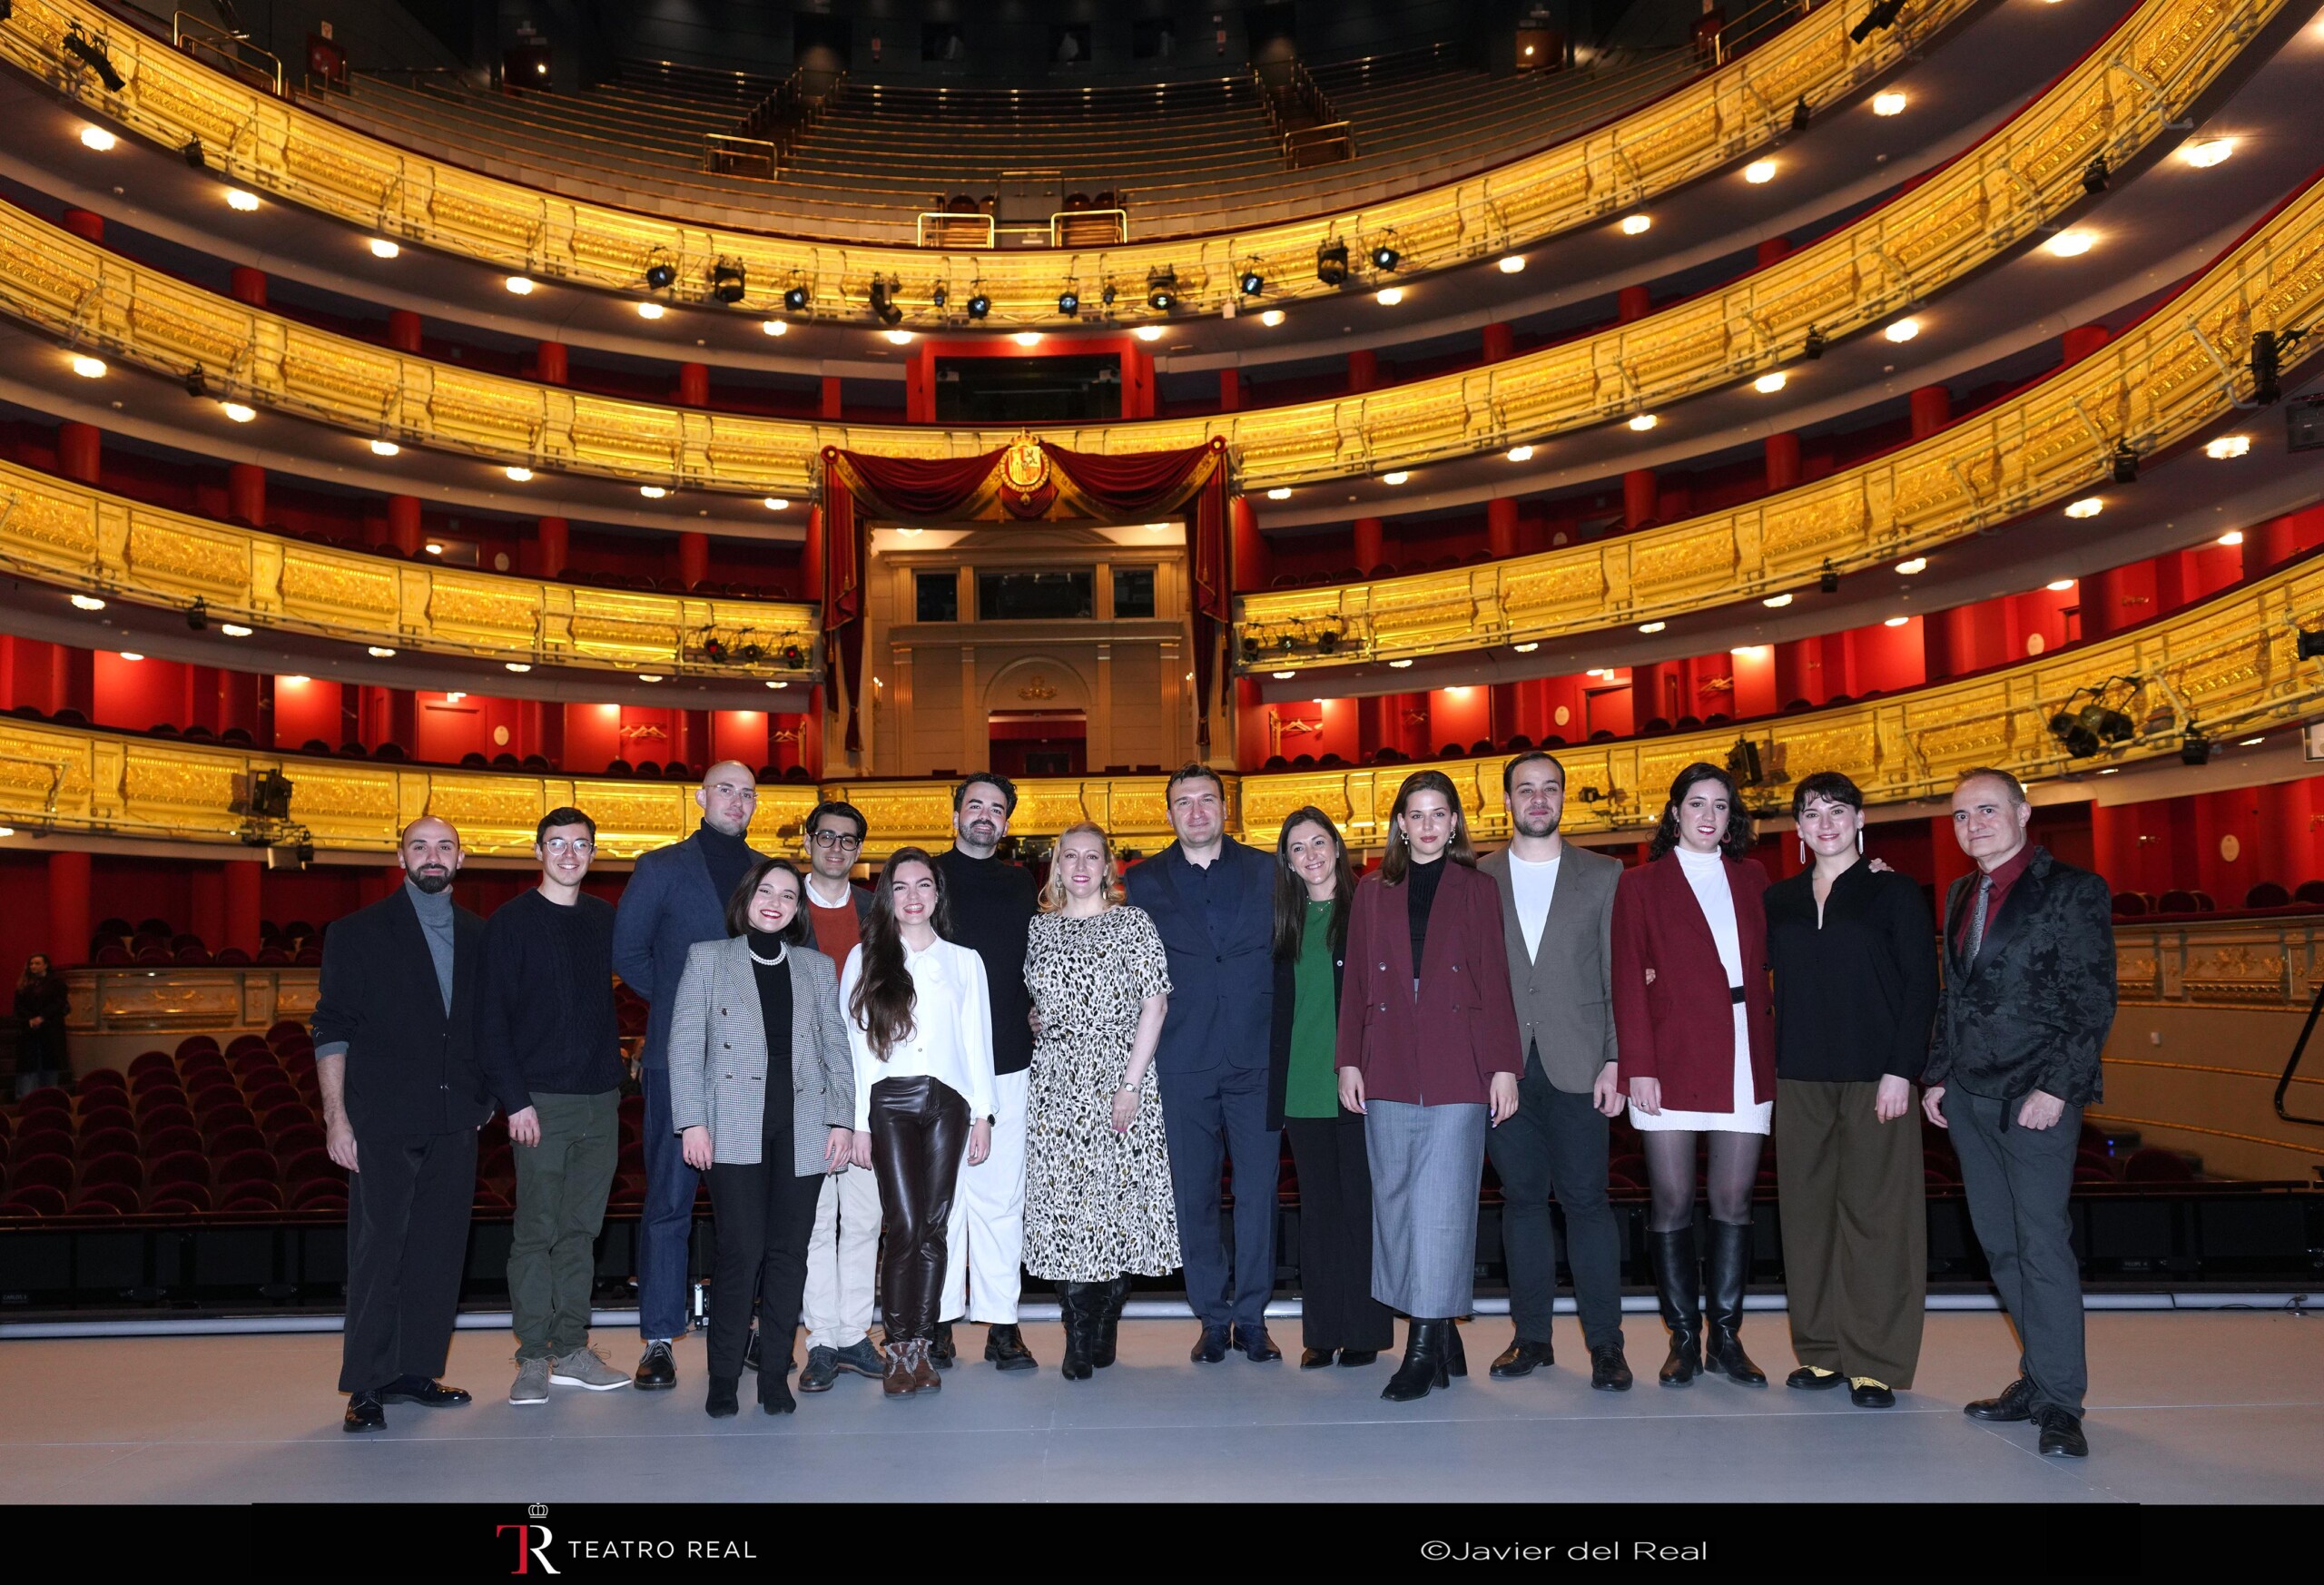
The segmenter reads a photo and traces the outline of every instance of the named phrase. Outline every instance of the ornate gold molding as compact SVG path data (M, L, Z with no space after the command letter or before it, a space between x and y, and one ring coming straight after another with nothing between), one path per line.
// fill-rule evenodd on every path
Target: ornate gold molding
M1638 321L1479 369L1330 401L1184 420L1146 420L1049 432L1062 446L1111 453L1193 447L1221 437L1235 449L1246 488L1290 486L1467 456L1590 425L1717 387L1795 359L1811 326L1830 337L1856 330L1996 258L2083 196L2080 174L2096 154L2117 166L2145 146L2207 86L2286 0L2149 0L2109 40L2000 130L1896 201L1777 264ZM222 393L353 429L476 454L501 462L752 493L806 494L822 446L923 458L977 455L1006 447L1015 430L807 423L648 406L434 363L294 323L134 265L16 210L0 211L0 309L64 338L177 376L199 363ZM129 117L176 81L139 41L140 73L105 108ZM0 44L13 48L24 27L80 0L28 0ZM205 146L232 147L243 123L204 124ZM279 126L290 113L266 100L258 104Z
M571 667L814 683L821 680L818 606L799 603L611 590L374 556L249 530L139 503L0 461L0 566L41 581L159 606L184 607L200 598L214 620L418 651ZM762 659L710 661L702 648L705 638L724 643L731 658L746 644L761 646ZM787 664L785 650L796 649L801 664Z
M240 183L389 235L539 276L611 290L635 289L649 252L663 251L680 268L681 290L705 297L710 265L737 260L747 269L750 309L770 312L793 282L808 286L820 314L859 312L873 276L946 280L954 301L965 301L972 281L993 300L990 324L1055 323L1054 299L1066 276L1119 281L1130 319L1146 318L1140 288L1150 267L1173 267L1187 306L1202 312L1233 299L1238 272L1255 259L1270 282L1270 300L1330 293L1314 276L1317 244L1335 234L1355 245L1390 234L1415 264L1452 263L1537 243L1659 195L1773 142L1786 131L1797 100L1822 106L1872 79L1972 8L1976 0L1920 0L1897 25L1854 43L1847 34L1873 0L1846 0L1817 8L1725 67L1638 107L1592 132L1477 177L1365 208L1212 237L1130 245L1094 252L988 251L960 253L789 238L711 227L579 201L494 178L390 145L218 74L83 0L19 0L11 27L0 31L0 56L169 149L200 137L206 158ZM113 95L60 53L68 23L103 39L127 85Z
M1579 546L1454 570L1238 598L1237 638L1242 670L1330 672L1334 667L1530 642L1669 616L1807 586L1826 569L1845 572L1904 558L2103 484L2118 438L2145 452L2175 444L2229 412L2247 384L2250 331L2309 323L2324 307L2324 184L2315 184L2285 206L2189 288L2107 346L1986 412L1845 472L1734 509ZM1328 655L1316 641L1334 635Z
M1641 828L1654 818L1669 779L1692 760L1722 761L1738 735L1748 735L1794 778L1824 767L1846 771L1876 804L1942 795L1958 771L1976 763L2005 766L2030 781L2177 753L2185 724L2174 717L2100 761L2067 762L2045 728L2048 716L2079 685L2114 674L2164 679L2207 733L2224 735L2300 720L2324 702L2324 663L2296 659L2295 625L2324 624L2324 561L2311 559L2140 630L1977 676L1853 705L1709 730L1560 749L1570 787L1565 829L1577 835ZM597 819L601 848L623 859L684 836L698 822L689 785L297 759L0 718L0 819L19 829L231 844L241 822L227 811L238 775L278 765L294 783L292 812L324 849L386 853L400 824L425 812L453 820L474 852L516 856L528 852L537 819L556 804L577 804ZM1227 776L1229 828L1254 843L1272 843L1285 815L1312 802L1342 822L1354 845L1375 846L1393 790L1414 765ZM1014 830L1041 839L1085 818L1107 827L1122 844L1151 853L1169 841L1162 777L1085 776L1023 781ZM951 833L949 783L871 779L829 786L866 812L873 861L903 844L942 845ZM1460 785L1474 832L1489 839L1506 833L1499 756L1437 763ZM812 785L764 785L753 837L771 851L796 851L799 826L819 794ZM2160 707L2171 696L2157 684L2147 703Z

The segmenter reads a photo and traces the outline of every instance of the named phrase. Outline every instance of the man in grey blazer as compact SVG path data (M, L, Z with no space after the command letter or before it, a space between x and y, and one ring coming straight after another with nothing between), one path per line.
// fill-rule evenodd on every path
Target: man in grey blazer
M1625 1104L1616 1077L1616 1040L1610 1007L1612 908L1620 861L1564 842L1560 832L1565 777L1561 763L1545 752L1516 755L1504 768L1504 794L1514 832L1509 847L1479 861L1501 891L1510 978L1525 1056L1517 1114L1488 1134L1488 1154L1502 1186L1502 1236L1515 1337L1490 1369L1494 1378L1520 1378L1552 1363L1551 1326L1556 1291L1556 1257L1550 1205L1553 1196L1564 1211L1577 1304L1591 1360L1591 1387L1620 1392L1632 1385L1620 1327L1620 1240L1608 1193L1609 1122Z

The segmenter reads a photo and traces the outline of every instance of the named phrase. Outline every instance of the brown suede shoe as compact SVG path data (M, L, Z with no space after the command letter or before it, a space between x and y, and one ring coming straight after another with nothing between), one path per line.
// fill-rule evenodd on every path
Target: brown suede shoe
M905 1398L914 1394L919 1389L914 1378L911 1359L914 1344L907 1340L891 1344L887 1351L882 1383L883 1396L891 1400Z
M941 1391L942 1381L931 1357L931 1347L928 1340L915 1340L911 1345L911 1377L916 1392L931 1394Z

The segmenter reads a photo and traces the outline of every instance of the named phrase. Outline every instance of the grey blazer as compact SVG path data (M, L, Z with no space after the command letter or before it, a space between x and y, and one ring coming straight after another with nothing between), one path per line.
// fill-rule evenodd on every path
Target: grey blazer
M690 951L674 999L668 1067L674 1132L700 1125L711 1129L714 1162L749 1166L761 1160L768 1056L757 989L746 939L734 938L696 944ZM829 1128L852 1127L854 1117L852 1058L838 999L837 974L830 960L812 946L788 947L793 991L792 1046L793 1172L801 1176L822 1174Z
M1623 867L1619 859L1564 842L1556 885L1535 956L1528 960L1523 930L1516 911L1509 861L1505 849L1480 860L1478 869L1493 880L1501 897L1510 979L1522 1043L1537 1050L1543 1074L1555 1089L1589 1094L1603 1065L1617 1058L1617 1041L1611 1009L1611 934L1614 895Z

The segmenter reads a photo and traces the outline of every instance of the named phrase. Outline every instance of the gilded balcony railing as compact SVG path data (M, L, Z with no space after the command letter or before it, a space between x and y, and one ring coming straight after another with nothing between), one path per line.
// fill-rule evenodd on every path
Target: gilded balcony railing
M12 23L0 30L0 55L137 133L176 150L199 138L205 160L241 184L394 236L538 276L614 290L635 287L648 255L659 250L679 264L685 290L706 296L708 268L724 259L745 266L754 305L770 309L793 283L808 287L816 314L859 312L872 278L926 279L935 261L919 250L839 244L692 224L547 193L394 147L209 69L84 0L17 0ZM1050 323L1062 275L1142 282L1149 268L1174 267L1187 307L1199 311L1232 300L1240 271L1257 259L1276 298L1330 295L1313 271L1316 247L1330 235L1359 241L1393 231L1413 267L1435 267L1537 243L1651 198L1766 145L1787 131L1797 102L1823 106L1868 82L1973 8L1977 0L1919 0L1892 26L1849 39L1876 0L1839 0L1815 9L1741 57L1577 137L1482 175L1370 207L1234 233L1070 254L970 253L944 263L953 300L965 301L972 277L993 301L990 324ZM73 25L103 40L126 84L113 94L60 52ZM2167 0L2164 9L2207 10L2189 0Z
M1792 779L1827 767L1849 773L1875 804L1942 796L1965 767L2001 765L2030 781L2177 753L2191 730L2216 738L2301 720L2324 705L2324 662L2298 659L2298 629L2324 627L2324 561L2312 558L2133 632L1965 679L1856 704L1714 729L1561 748L1569 790L1564 829L1577 835L1643 828L1654 822L1671 777L1693 760L1724 761L1739 736L1759 746L1761 764ZM475 852L524 855L541 813L568 802L592 813L607 853L622 858L684 836L698 822L690 787L680 784L309 760L0 718L0 818L18 829L219 843L236 842L241 822L228 811L238 776L279 766L294 784L290 812L326 850L387 852L400 823L428 812L454 821ZM1288 813L1312 803L1341 821L1353 844L1375 847L1397 784L1418 765L1227 775L1230 828L1252 843L1271 844ZM1121 844L1150 854L1169 841L1161 776L1087 776L1022 781L1014 830L1040 840L1083 818L1103 823ZM874 859L902 844L941 844L950 832L950 787L940 782L864 780L824 788L865 811ZM2140 730L2102 756L2070 762L2046 728L2049 718L2077 688L2119 675L2142 679L2129 710ZM1499 755L1434 763L1455 781L1478 836L1506 835ZM817 788L773 783L763 789L755 841L774 850L793 846ZM1785 796L1780 783L1749 793L1772 804Z
M1149 420L1047 430L1060 445L1108 453L1190 447L1221 437L1235 451L1246 488L1292 486L1486 452L1704 391L1797 359L1811 328L1830 338L1863 328L1998 256L2085 196L2082 176L2094 157L2119 166L2175 120L2285 0L2150 0L2107 43L2004 127L1910 192L1829 237L1738 282L1640 320L1490 366L1335 400L1184 420ZM818 424L650 406L435 363L295 323L134 264L18 210L0 211L0 309L68 340L181 376L199 365L213 389L246 402L513 463L752 493L804 494L822 445L912 458L977 456L1006 446L1014 430Z
M1912 556L2051 504L2103 491L2118 442L2143 454L2179 442L2227 413L2250 392L2249 349L2252 331L2309 325L2324 310L2324 183L2310 185L2178 294L2102 349L1994 408L1915 444L1822 479L1725 512L1502 562L1361 584L1243 596L1238 602L1237 663L1248 671L1311 671L1517 644L1641 622L1806 586L1827 570L1842 573Z
M559 666L812 683L821 680L818 607L803 603L604 589L369 556L230 526L123 498L0 461L0 567L62 588L166 607L189 608L199 600L212 620L423 652Z

